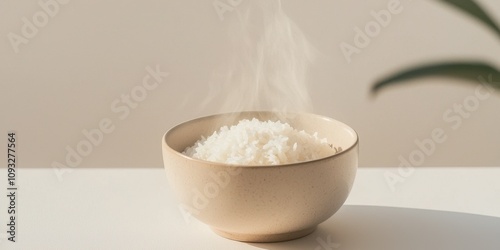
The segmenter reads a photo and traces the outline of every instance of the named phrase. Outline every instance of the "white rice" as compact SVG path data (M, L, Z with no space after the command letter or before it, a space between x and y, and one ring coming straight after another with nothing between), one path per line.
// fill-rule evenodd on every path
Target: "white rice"
M260 121L255 118L251 120L243 119L237 125L229 127L224 126L207 138L203 137L192 146L185 149L184 154L190 157L215 162L243 165L274 165L292 163L312 160L322 158L336 153L338 150L328 143L326 138L318 138L317 132L312 135L304 131L298 131L292 127L287 123L268 121Z

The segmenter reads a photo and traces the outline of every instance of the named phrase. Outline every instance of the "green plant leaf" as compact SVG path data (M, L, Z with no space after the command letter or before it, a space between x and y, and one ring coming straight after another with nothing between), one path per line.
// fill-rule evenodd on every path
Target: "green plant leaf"
M398 73L376 82L371 91L375 93L384 88L391 85L403 83L403 81L428 76L441 76L457 78L470 80L476 82L480 82L495 88L500 89L500 71L488 64L480 62L448 62L444 63L441 63L422 66L406 70L400 73Z
M493 20L475 1L471 0L441 0L441 2L443 2L455 7L467 14L471 15L471 16L476 18L484 24L495 31L498 36L500 36L500 29Z

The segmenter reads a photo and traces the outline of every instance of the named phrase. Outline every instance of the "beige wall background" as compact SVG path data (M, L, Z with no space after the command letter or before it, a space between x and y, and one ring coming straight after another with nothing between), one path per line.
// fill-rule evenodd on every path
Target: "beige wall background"
M215 1L234 5L220 20L212 0L164 1L0 1L0 77L1 151L6 152L6 132L12 130L17 131L19 167L69 166L80 167L162 167L160 140L166 130L180 122L216 112L216 106L200 106L209 88L208 83L215 69L224 64L229 52L228 28L237 22L236 10L250 7L251 1ZM348 63L339 47L344 42L353 44L356 27L364 28L367 22L374 20L369 12L386 9L390 0L356 1L283 1L282 6L320 52L321 56L312 66L309 76L309 86L315 112L343 121L357 130L361 139L360 166L399 166L402 158L413 159L417 166L500 166L500 92L493 93L478 104L467 118L452 122L443 119L448 110L475 96L477 84L443 78L416 79L413 84L389 89L374 97L370 95L370 88L376 79L410 66L444 60L462 59L485 60L500 68L500 48L497 36L474 20L436 1L400 1L402 12L392 16L391 21ZM149 78L145 96L129 105L120 98L140 89L144 77L148 76L148 67L154 71L158 67L169 76L161 76L157 85ZM415 140L427 140L434 129L441 129L446 139L421 160ZM106 132L86 149L80 159L72 158L67 163L68 152L88 140L82 132L100 128ZM500 23L500 3L496 0L478 0L496 20ZM36 30L24 28L24 18L34 25ZM16 38L18 46L11 44L12 33L25 38ZM40 2L49 4L48 11L41 7ZM1 162L6 163L5 154L0 154Z

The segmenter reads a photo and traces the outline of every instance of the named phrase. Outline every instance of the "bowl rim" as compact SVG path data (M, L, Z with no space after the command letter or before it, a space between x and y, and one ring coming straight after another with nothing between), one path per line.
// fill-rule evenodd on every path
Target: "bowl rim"
M174 153L176 156L192 161L204 164L205 165L223 167L230 167L235 168L239 167L244 168L261 168L284 167L288 167L300 165L313 162L322 161L332 158L338 157L351 151L358 147L359 141L359 136L357 132L350 126L342 122L332 118L326 116L313 113L301 112L286 112L264 111L244 111L240 112L234 112L218 113L210 115L203 116L185 121L177 124L166 131L162 137L162 150L167 150ZM339 152L328 156L316 159L305 161L298 162L273 165L269 164L265 165L256 165L236 164L232 164L220 162L209 161L190 157L170 147L166 141L166 138L168 134L172 133L172 131L188 123L220 116L220 117L225 116L242 114L244 113L279 113L295 115L303 115L314 116L325 120L337 122L352 131L355 137L355 141L353 144Z

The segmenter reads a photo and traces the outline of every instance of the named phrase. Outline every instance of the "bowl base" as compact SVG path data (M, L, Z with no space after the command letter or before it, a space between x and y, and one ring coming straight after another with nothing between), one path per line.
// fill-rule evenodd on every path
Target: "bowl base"
M315 227L309 228L302 230L292 232L277 234L245 234L228 232L220 230L213 228L212 229L215 233L225 238L237 241L248 242L257 242L261 243L268 242L275 242L286 241L295 239L303 237L312 233L316 229L316 225Z

